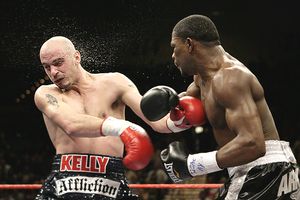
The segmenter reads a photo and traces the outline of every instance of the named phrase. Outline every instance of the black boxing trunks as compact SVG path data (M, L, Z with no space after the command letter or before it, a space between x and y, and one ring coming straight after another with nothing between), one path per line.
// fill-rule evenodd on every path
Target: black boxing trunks
M125 172L121 158L103 155L79 154L59 154L54 157L52 165L52 171L43 184L41 189L35 200L57 200L64 199L81 200L85 199L102 200L135 200L139 199L137 195L133 194L129 188L124 173Z
M300 190L298 172L298 168L296 165L296 161L288 142L280 141L270 140L266 142L266 152L265 156L247 164L235 167L228 168L228 171L230 179L226 182L219 195L218 200L295 200L299 200Z

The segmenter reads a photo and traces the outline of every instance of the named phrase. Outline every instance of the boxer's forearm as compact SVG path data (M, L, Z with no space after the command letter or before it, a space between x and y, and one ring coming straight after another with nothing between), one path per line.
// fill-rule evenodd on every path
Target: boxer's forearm
M265 153L265 146L261 147L262 146L260 141L256 140L251 140L241 139L239 135L237 137L228 143L220 149L217 153L217 159L218 163L221 168L225 168L237 166L249 163L264 155Z
M65 118L61 115L57 117L62 119L57 119L54 121L58 121L60 127L64 130L66 134L73 136L80 137L97 137L101 136L100 132L100 128L103 121L104 120L93 116L82 114L72 114L74 115L70 115L66 118Z

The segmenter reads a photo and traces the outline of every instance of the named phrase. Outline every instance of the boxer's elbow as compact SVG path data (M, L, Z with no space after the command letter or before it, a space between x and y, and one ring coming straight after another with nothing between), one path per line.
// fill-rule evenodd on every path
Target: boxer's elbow
M253 160L257 159L265 155L266 151L265 145L264 141L261 141L254 138L248 140L247 141L244 145L247 147L248 147L248 152L252 155L251 158L253 155Z
M76 133L78 129L78 119L77 121L75 117L69 118L71 117L67 117L64 115L58 114L55 114L51 115L47 115L51 120L52 121L56 124L58 128L62 129L66 134L70 135Z
M71 126L65 126L67 127L63 127L64 132L68 135L70 135L74 134L74 128Z
M261 145L260 143L260 145L256 145L258 150L257 149L258 152L257 153L258 157L263 157L266 153L266 149L265 144Z
M77 125L74 123L70 123L66 122L62 127L65 133L69 135L76 135L74 134L78 133L79 130Z

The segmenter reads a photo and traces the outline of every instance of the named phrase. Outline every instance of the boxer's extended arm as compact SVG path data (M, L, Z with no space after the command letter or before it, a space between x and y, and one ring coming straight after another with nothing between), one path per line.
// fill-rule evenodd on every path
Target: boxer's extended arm
M261 120L255 103L252 94L250 84L251 86L251 75L250 77L244 74L234 74L233 78L225 78L215 81L213 85L213 90L215 99L218 99L218 103L225 108L225 116L228 128L237 135L234 139L225 145L218 151L217 156L218 165L222 168L230 167L245 164L254 160L264 155L265 153L265 143ZM260 97L263 98L263 91Z
M166 125L167 116L158 121L154 122L149 121L143 114L140 107L140 104L142 97L138 89L132 81L125 76L121 74L118 74L118 83L121 90L122 88L122 98L121 96L122 102L123 102L129 107L131 108L133 112L146 122L154 131L162 133L169 133L171 132Z
M202 125L205 121L205 116L203 106L201 101L197 98L190 96L184 96L179 98L175 90L170 87L162 85L151 88L145 93L142 98L140 107L143 113L147 119L151 121L155 121L159 120L167 115L169 116L166 121L168 128L173 132L180 132L188 129L193 126Z
M68 134L75 136L90 137L100 137L100 127L103 121L103 119L88 115L84 114L76 113L70 106L59 99L58 96L59 94L57 92L53 91L45 86L41 86L36 92L34 97L35 103L38 109L43 113L52 121Z

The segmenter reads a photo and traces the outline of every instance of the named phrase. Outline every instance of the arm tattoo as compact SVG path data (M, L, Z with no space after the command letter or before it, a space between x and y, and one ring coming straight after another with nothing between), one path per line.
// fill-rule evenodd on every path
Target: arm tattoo
M56 107L59 107L57 99L53 96L49 94L46 94L46 97L48 100L47 104L48 103Z
M127 86L134 88L135 88L135 85L134 84L130 84Z

